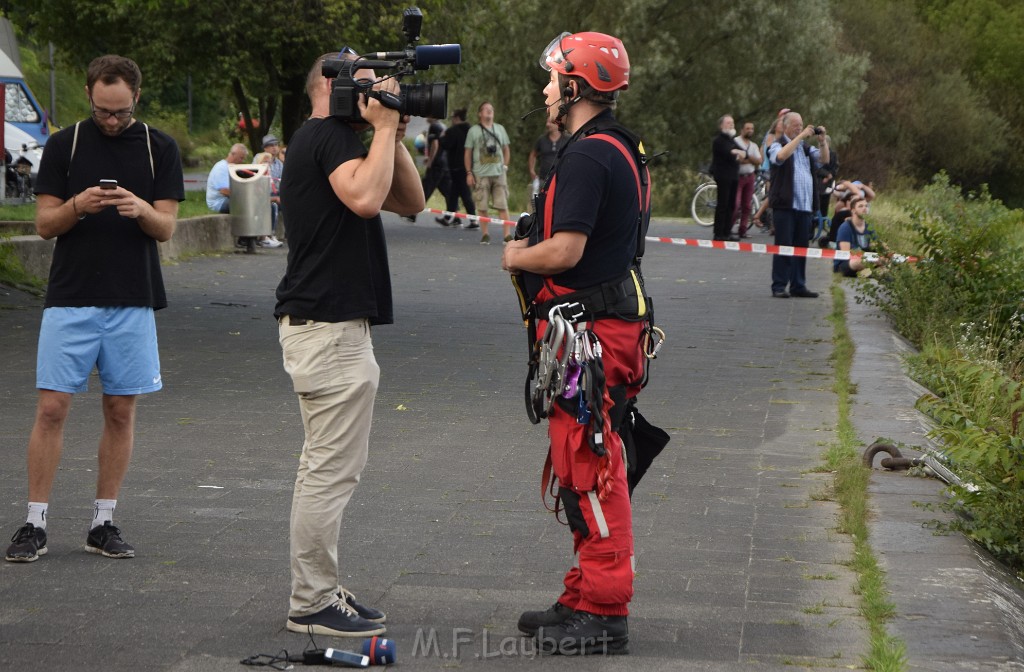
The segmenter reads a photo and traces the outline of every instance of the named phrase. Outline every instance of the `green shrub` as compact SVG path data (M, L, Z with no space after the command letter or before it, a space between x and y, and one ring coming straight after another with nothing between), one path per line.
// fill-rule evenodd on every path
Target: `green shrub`
M933 383L941 396L927 394L918 399L917 407L938 423L928 436L941 441L944 451L963 484L950 486L951 496L945 507L959 514L948 527L961 531L1018 570L1024 569L1024 543L1021 532L1024 528L1024 441L1020 420L1024 407L1024 384L1005 375L1000 367L961 358L933 362Z
M885 221L878 228L886 242L920 257L919 263L892 264L861 285L862 296L888 316L898 331L920 348L920 353L908 359L911 375L932 391L918 399L918 408L937 422L929 436L939 441L963 485L953 487L946 508L960 514L947 527L961 531L1019 570L1024 570L1024 433L1021 421L1024 414L1024 308L1024 215L991 198L986 190L966 196L941 173L921 193L905 197L904 203L878 211Z
M904 225L921 260L913 264L891 264L881 278L883 282L863 284L863 295L890 317L897 330L919 347L935 337L949 343L955 338L949 326L965 322L979 323L987 319L1002 329L1019 310L1024 292L1024 254L1020 231L1024 218L1021 212L1009 210L985 191L963 196L943 173L906 207L908 220Z

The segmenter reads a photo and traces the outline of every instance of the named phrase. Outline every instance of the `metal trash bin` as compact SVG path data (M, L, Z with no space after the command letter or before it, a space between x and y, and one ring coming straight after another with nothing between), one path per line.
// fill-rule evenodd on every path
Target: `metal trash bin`
M229 164L231 232L232 237L247 237L270 236L272 227L271 208L271 190L269 173L267 164Z

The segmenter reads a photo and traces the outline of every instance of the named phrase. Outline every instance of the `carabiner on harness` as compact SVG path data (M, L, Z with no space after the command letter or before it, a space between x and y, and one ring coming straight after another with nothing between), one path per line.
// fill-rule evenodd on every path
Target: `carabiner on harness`
M574 321L583 315L583 306L578 303L566 303L554 306L549 310L548 321L544 334L539 340L538 366L536 383L531 396L533 408L538 418L548 417L555 400L564 391L567 381L566 371L571 357L574 340Z
M643 352L645 357L650 360L655 359L664 343L666 339L664 331L658 327L651 325L644 329L643 338Z

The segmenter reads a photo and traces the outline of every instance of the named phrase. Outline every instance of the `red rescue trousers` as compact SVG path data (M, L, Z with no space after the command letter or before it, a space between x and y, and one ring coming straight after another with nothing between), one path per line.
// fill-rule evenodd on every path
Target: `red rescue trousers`
M633 543L631 511L623 447L620 437L615 432L606 432L604 443L609 459L611 491L602 502L598 496L598 475L601 459L589 447L588 437L589 425L582 424L555 404L549 419L550 456L553 472L558 480L562 502L573 533L575 564L564 577L565 590L558 601L568 607L601 615L626 616L633 591ZM606 319L593 322L592 329L600 341L607 388L627 384L627 396L636 396L643 373L642 334L644 323ZM606 391L604 398L604 415L611 409L612 402ZM537 331L542 334L547 322L539 322Z

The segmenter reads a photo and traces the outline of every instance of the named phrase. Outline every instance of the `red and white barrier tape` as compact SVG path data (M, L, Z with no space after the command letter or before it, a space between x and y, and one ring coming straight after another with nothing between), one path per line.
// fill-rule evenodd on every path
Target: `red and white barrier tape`
M430 208L426 208L423 212L428 212L445 216L450 218L453 217L464 218L472 221L476 221L486 223L495 223L515 227L517 222L499 218L474 215L458 212L453 212Z
M693 239L649 236L644 239L649 242L658 242L676 245L718 249L741 252L787 256L836 260L848 260L854 257L862 256L864 261L871 262L877 261L881 258L880 254L869 252L844 251L828 248L824 249L812 247L781 246L772 244L748 243L729 241L717 241L702 239ZM916 257L894 254L887 257L892 261L900 263L917 261Z
M810 247L783 246L771 244L751 243L697 239L647 236L645 240L649 242L657 242L675 245L699 247L741 252L833 260L848 260L854 257L862 256L865 262L874 262L882 258L877 253L848 251ZM449 217L457 217L484 222L515 226L516 222L495 218L479 216L428 208L425 211ZM895 254L888 256L889 260L899 263L908 262L916 262L918 258Z

